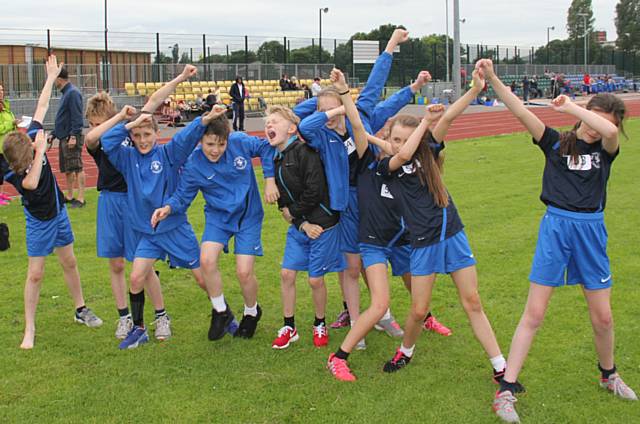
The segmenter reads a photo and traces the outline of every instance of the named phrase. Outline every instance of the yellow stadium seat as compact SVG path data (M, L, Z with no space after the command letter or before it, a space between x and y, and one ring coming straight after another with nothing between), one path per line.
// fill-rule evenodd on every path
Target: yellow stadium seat
M196 96L193 94L186 94L185 96L185 100L188 101L195 101Z

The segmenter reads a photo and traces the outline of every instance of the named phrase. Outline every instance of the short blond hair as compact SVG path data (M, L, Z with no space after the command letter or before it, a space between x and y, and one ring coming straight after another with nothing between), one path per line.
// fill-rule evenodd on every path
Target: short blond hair
M271 105L266 110L266 116L273 114L277 114L286 120L297 126L298 126L300 122L300 118L289 108L285 106L279 105Z
M115 104L111 97L105 92L100 92L88 99L87 104L86 112L85 114L87 118L96 117L103 117L109 119L117 113Z

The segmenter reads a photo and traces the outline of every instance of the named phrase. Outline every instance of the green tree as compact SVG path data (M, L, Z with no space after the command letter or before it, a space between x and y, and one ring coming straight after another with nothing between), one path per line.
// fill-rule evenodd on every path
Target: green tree
M261 44L257 51L257 58L263 63L282 63L284 58L284 48L283 44L275 40L267 41Z
M586 17L587 21L586 31L593 32L593 27L595 20L593 16L592 4L592 0L572 0L571 6L569 7L567 17L567 23L566 27L570 39L582 38L585 34L584 17L579 15L585 12L588 16Z
M297 49L291 50L289 56L288 63L302 63L306 64L317 63L318 57L318 46L307 46ZM323 48L322 51L322 63L329 63L332 58L331 54Z
M183 52L178 63L185 64L191 63L191 58L189 53L185 52Z
M623 50L640 50L640 0L620 0L616 6L616 16L615 20L617 32L617 47Z

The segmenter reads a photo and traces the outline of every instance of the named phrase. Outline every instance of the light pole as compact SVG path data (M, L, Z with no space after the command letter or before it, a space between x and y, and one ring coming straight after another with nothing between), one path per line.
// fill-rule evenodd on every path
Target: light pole
M104 62L103 60L104 68L103 74L104 76L104 87L105 91L109 91L109 80L108 73L109 69L108 64L108 34L107 11L107 0L104 0Z
M449 55L449 42L448 44L449 36L449 0L445 0L445 4L446 24L446 81L450 83L450 69L449 62L450 64Z
M323 7L325 8L319 8L319 40L318 59L318 63L322 63L322 14L324 13L328 13L329 9L328 7Z
M454 94L454 100L458 99L460 95L461 83L460 79L461 77L460 72L461 68L460 53L460 21L459 4L459 0L453 0L454 24L454 33L453 56L453 72Z
M550 30L555 30L555 26L550 26L552 27L547 27L547 43L546 47L547 59L547 64L551 63L550 62L550 52L549 48L550 38Z
M589 31L588 33L587 22L587 17L590 15L586 13L580 13L576 15L583 17L584 33L583 35L584 39L584 71L586 74L587 70L587 57L588 53L587 48L587 38Z

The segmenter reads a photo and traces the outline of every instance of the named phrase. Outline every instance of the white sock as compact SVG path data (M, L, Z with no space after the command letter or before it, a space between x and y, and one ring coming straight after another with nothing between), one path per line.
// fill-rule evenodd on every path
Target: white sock
M210 298L212 303L213 308L218 312L223 312L227 309L225 300L224 295L225 294L221 294L220 296Z
M402 344L401 343L400 350L404 355L408 357L412 357L413 353L414 353L415 345L414 345L409 348L406 347Z
M258 305L257 301L253 307L248 307L245 303L244 308L244 315L248 315L256 317L258 313L257 307Z
M354 320L350 320L350 327L353 328L355 324L356 321Z
M388 308L385 313L384 316L380 319L383 320L387 320L391 318L392 317L391 314L390 309Z
M495 371L503 371L506 367L506 361L503 355L501 353L501 355L491 358L490 357L490 361Z

